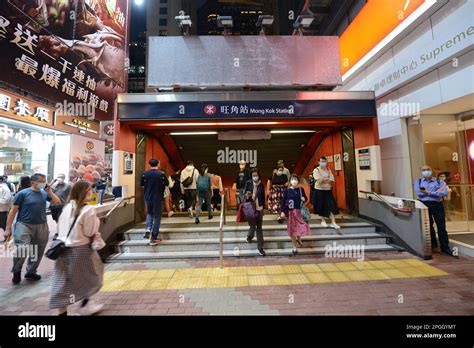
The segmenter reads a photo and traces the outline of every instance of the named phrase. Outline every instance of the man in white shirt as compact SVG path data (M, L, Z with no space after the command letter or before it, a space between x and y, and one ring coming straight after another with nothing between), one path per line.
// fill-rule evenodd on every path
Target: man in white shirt
M2 229L5 233L8 214L8 213L11 207L12 198L12 194L9 187L7 185L4 181L4 177L0 175L0 229Z

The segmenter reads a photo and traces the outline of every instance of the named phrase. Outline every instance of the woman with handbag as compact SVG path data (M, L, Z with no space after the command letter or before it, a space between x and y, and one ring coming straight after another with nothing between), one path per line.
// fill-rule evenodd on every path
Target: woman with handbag
M310 229L309 225L310 215L309 211L305 204L307 197L304 191L301 187L298 187L299 179L295 173L290 176L290 187L284 190L281 205L281 218L287 217L288 221L287 226L288 234L291 238L293 246L292 254L296 255L298 251L296 247L304 247L300 237L310 235Z
M330 227L336 229L340 229L340 225L337 225L335 216L339 213L332 191L332 187L335 181L334 175L327 166L327 161L326 157L322 156L319 161L319 166L314 169L313 173L313 177L315 180L315 186L316 192L314 205L315 207L315 213L319 215L322 221L321 224L322 227L328 227L325 218L331 218L331 222Z
M67 307L76 302L81 301L79 313L83 315L91 315L100 311L104 305L97 304L90 300L91 296L99 292L103 282L103 265L97 251L106 245L100 236L99 229L100 223L92 206L87 205L87 201L91 199L93 192L92 186L87 181L78 181L72 187L68 202L65 206L58 222L58 239L64 243L65 248L56 259L55 264L49 307L57 310L58 315L67 315Z
M265 199L265 187L262 181L259 173L257 168L253 168L251 172L251 176L252 180L248 180L245 186L245 191L247 198L247 202L252 202L252 204L255 204L255 218L247 219L250 227L247 237L247 242L250 243L254 237L256 232L257 238L257 249L260 256L265 256L266 254L263 248L264 242L262 224L263 226L263 211Z

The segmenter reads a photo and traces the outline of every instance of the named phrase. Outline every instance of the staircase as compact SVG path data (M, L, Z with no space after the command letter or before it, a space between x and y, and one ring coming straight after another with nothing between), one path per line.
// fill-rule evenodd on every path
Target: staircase
M208 220L206 215L202 215L200 224L196 225L189 217L182 217L163 218L160 230L162 242L159 246L149 246L148 241L142 238L144 233L144 224L140 224L125 232L120 240L113 244L115 253L108 257L107 262L114 262L147 261L169 259L179 260L194 258L219 258L219 215L215 216L213 220ZM336 220L341 227L340 231L329 228L323 228L314 215L310 223L311 235L303 238L304 247L298 249L298 254L325 254L327 245L364 245L364 252L385 251L399 251L399 247L389 244L389 237L378 231L376 226L363 220L348 216ZM228 215L223 234L224 250L224 257L251 257L259 255L256 249L256 237L253 243L247 243L246 236L249 228L247 223L235 223L235 215ZM264 216L263 231L265 242L264 246L267 256L287 256L291 254L292 244L287 232L286 224L279 224L276 220L276 216L268 214Z

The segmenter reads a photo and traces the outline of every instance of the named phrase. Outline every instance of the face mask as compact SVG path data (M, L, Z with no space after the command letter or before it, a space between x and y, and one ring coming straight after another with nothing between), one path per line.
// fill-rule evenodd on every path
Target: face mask
M294 186L298 185L298 180L293 179L292 181L291 179L291 184Z
M61 184L64 183L64 179L60 178L58 178L57 181L57 183Z
M256 182L259 180L259 177L257 176L253 176L252 179L255 183Z
M430 170L423 170L422 173L423 177L430 177L432 175L432 171Z
M320 162L320 166L324 168L325 167L327 166L327 162Z
M44 183L39 183L35 186L37 186L37 189L42 190L45 188L46 184Z
M444 176L440 176L439 179L445 181L446 179L446 177Z

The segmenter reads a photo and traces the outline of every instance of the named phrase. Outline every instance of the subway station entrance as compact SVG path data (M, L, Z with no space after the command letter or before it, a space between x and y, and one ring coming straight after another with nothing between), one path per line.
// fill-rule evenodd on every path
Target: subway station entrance
M359 190L372 189L378 179L378 140L375 103L372 92L326 92L267 92L136 94L120 95L118 103L117 131L119 144L127 142L125 137L135 140L135 148L128 151L136 153L135 170L137 178L146 169L148 160L153 157L161 160L161 169L170 175L183 168L188 160L192 160L197 168L204 163L208 165L210 173L218 173L222 178L223 186L229 189L229 207L235 207L235 195L231 188L238 170L238 161L244 159L250 167L257 167L265 183L275 168L278 160L283 160L286 168L300 176L300 181L309 192L308 178L321 156L326 156L331 170L335 176L334 194L341 210L349 214L358 215L357 199ZM360 150L368 164L360 165L356 155ZM140 189L135 186L135 196L139 199ZM141 209L141 203L137 202L137 212Z

